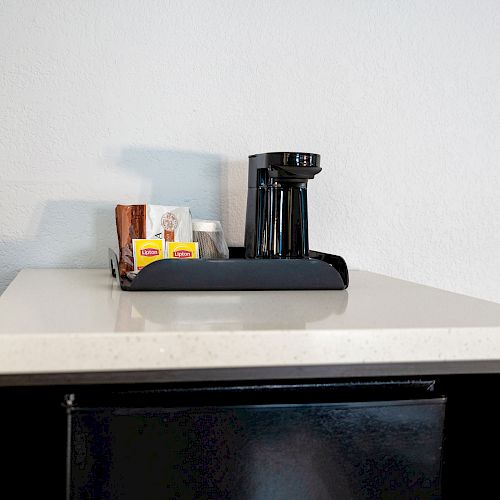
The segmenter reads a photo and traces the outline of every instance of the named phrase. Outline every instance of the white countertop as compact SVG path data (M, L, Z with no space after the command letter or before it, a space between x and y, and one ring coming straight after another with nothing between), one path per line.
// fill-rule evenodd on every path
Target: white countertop
M122 292L106 270L41 270L28 269L21 272L0 298L0 375L151 370L161 371L205 369L268 367L336 368L341 376L355 376L372 372L380 375L434 373L438 365L440 372L469 371L485 371L484 362L488 362L488 371L500 371L500 305L367 272L353 271L348 291L205 292Z

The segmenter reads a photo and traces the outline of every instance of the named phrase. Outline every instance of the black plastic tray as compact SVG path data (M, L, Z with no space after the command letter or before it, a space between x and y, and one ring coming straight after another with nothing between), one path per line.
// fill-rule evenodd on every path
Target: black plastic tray
M185 260L165 259L154 262L141 270L133 280L119 278L117 254L109 249L111 272L117 279L122 290L129 291L183 291L278 290L342 290L347 288L349 281L348 269L342 257L314 251L309 251L310 259L244 259L244 248L232 247L230 251L230 258L226 260L209 260L199 259Z

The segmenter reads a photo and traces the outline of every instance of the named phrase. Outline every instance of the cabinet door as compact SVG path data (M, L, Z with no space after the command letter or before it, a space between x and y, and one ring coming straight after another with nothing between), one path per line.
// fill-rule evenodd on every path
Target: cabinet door
M319 499L440 498L441 455L445 398L432 399L339 403L233 405L186 407L74 407L69 413L69 493L71 499L167 499L171 498L230 499Z

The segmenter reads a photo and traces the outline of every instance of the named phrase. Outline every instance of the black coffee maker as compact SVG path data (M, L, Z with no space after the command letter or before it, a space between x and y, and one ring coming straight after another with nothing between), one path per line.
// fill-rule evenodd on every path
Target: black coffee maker
M245 234L245 258L264 258L295 259L309 257L307 197L307 181L320 172L320 155L311 153L291 152L273 152L253 155L249 157L248 191Z

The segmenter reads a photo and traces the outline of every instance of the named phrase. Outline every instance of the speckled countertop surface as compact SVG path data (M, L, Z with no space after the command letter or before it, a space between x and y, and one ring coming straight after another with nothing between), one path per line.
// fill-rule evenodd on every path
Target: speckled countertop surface
M271 367L329 367L342 369L342 375L357 376L360 368L384 375L398 372L395 367L407 366L405 373L425 373L425 366L441 367L439 371L485 371L485 361L489 371L500 371L500 305L367 272L355 271L351 273L351 285L347 291L231 292L121 292L107 270L28 270L21 271L0 299L0 375L92 372L155 371Z

